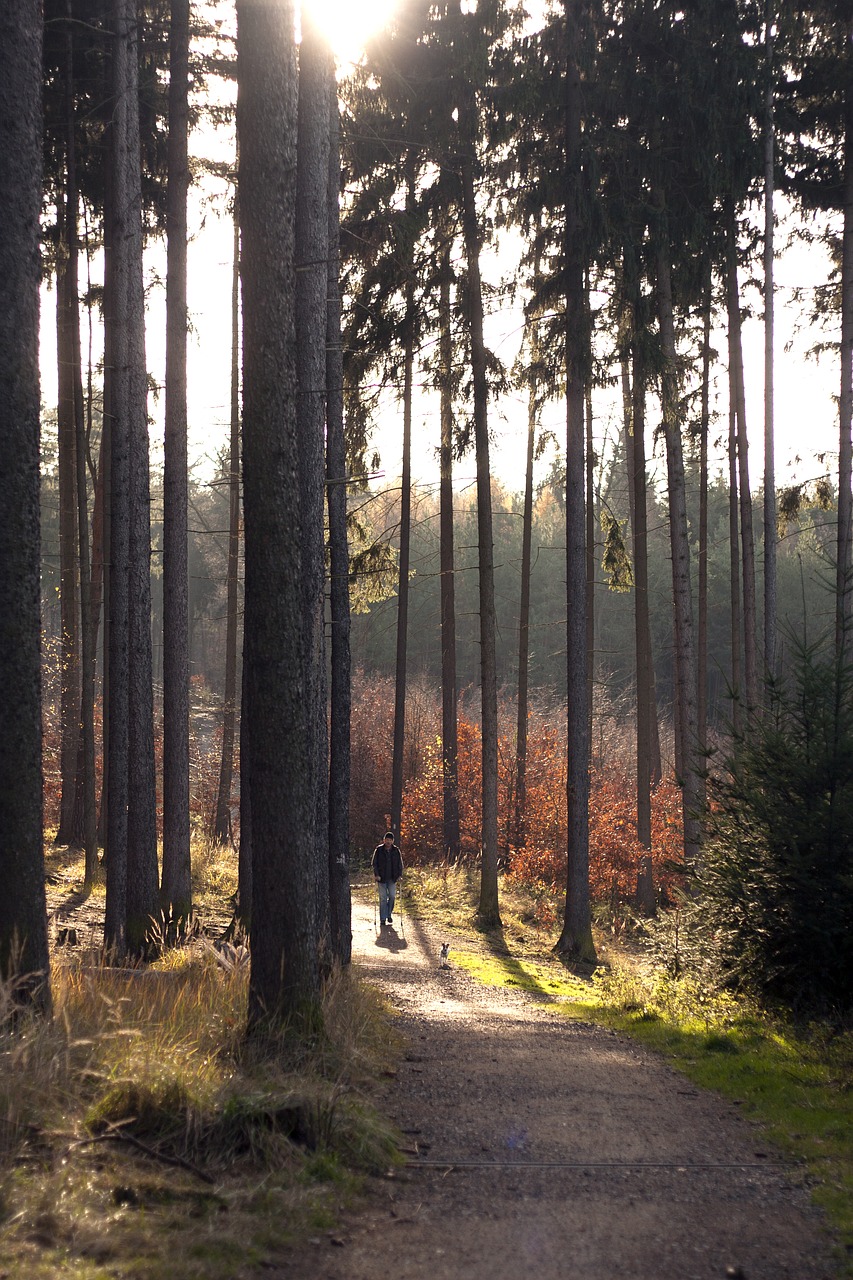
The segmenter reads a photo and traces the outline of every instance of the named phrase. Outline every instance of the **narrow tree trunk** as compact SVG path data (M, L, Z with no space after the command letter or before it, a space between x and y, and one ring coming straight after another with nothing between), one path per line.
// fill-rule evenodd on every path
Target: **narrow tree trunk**
M772 676L776 669L777 589L777 545L775 460L774 387L774 339L775 317L774 280L774 164L775 142L773 77L773 22L774 0L766 0L765 15L765 48L766 70L764 137L765 148L764 217L764 332L765 380L764 403L764 490L763 497L764 551L764 658L765 676Z
M344 423L340 277L340 200L341 178L339 101L334 86L329 96L328 253L327 337L326 348L327 434L326 455L330 569L331 681L329 787L329 850L330 918L333 955L342 965L350 964L352 947L349 815L351 766L350 745L351 713L351 679L349 558L347 531L347 466Z
M5 695L0 701L0 793L3 797L3 821L0 827L0 873L5 890L0 897L0 978L29 974L18 995L48 1012L51 1006L43 857L41 740L39 466L39 224L41 205L42 136L41 125L41 6L33 0L22 0L0 11L0 270L5 300L0 312L0 596L4 605L0 618L0 667Z
M730 379L729 431L728 446L729 474L729 516L731 627L731 668L732 724L736 735L741 730L741 608L738 509L738 487L736 414L733 392Z
M662 200L658 198L661 217L656 254L658 307L664 365L661 378L661 405L666 446L675 628L677 709L681 750L683 757L681 780L684 822L684 852L687 863L695 862L699 851L701 790L698 753L697 684L685 481L676 371L676 351L671 284L670 251Z
M596 639L595 628L596 544L595 471L595 455L593 443L591 386L587 384L584 389L585 427L585 534L586 556L586 589L587 711L590 729L590 750L592 741ZM585 308L585 332L590 333L590 323L587 286L584 290Z
M540 347L538 335L538 317L531 320L530 359L528 393L528 423L522 534L521 587L519 614L517 722L516 745L516 780L514 830L515 848L523 848L526 843L526 770L527 760L530 592L532 549L533 471L537 414L538 369L540 358ZM534 278L538 273L538 260L534 272Z
M472 88L466 87L460 107L460 124L464 145L461 161L462 195L462 225L468 275L468 310L470 329L473 384L475 448L476 453L481 679L482 799L481 838L481 880L478 917L482 926L487 928L500 924L497 871L498 835L498 750L495 595L490 461L489 452L486 354L483 333L483 305L479 255L479 237L474 184L474 164L476 145L476 104Z
M711 298L711 270L709 262L705 286L705 296L703 304L703 327L700 444L700 487L698 565L698 643L697 647L698 713L698 735L700 751L704 757L707 747L707 692L708 586L708 441L709 419Z
M836 648L842 659L847 651L853 593L853 491L850 486L853 469L853 441L851 437L851 419L853 415L853 90L850 86L852 77L848 69L845 98L844 179L844 214L842 254L841 304L842 308L840 357L841 363L839 414L839 473L836 624ZM853 18L848 23L847 60L851 58L850 47L853 42Z
M321 1017L317 880L316 797L312 789L314 737L308 733L302 549L304 538L301 507L296 362L294 233L297 126L297 78L293 0L272 6L256 0L238 0L238 131L240 155L239 202L241 224L243 308L243 426L245 555L244 692L241 760L250 752L242 783L249 786L252 859L252 912L249 1033L260 1038L284 1022L315 1029Z
M226 586L226 636L222 747L213 837L218 844L225 844L232 838L231 801L236 720L236 694L238 627L240 486L239 327L240 283L240 246L238 205L235 191L231 311L231 373L228 554Z
M573 0L565 0L564 9L567 31L567 59L565 89L565 221L563 243L566 277L565 350L567 431L566 468L567 613L567 743L568 867L564 925L555 949L562 954L594 964L596 956L591 927L589 896L589 781L590 735L587 688L586 581L586 548L584 476L584 380L588 354L581 209L581 90L577 59L578 24Z
M758 699L756 646L757 636L755 564L751 493L750 491L740 308L737 263L736 225L733 202L726 200L727 233L727 300L729 331L729 360L734 392L737 426L741 545L742 557L744 651L744 691L748 716L754 712Z
M440 575L442 682L443 855L447 862L455 864L460 854L460 836L458 770L458 707L455 606L455 567L452 472L453 466L453 352L451 318L451 286L452 270L449 247L446 243L442 253L439 310L440 414Z
M654 674L651 650L648 579L647 492L645 445L645 370L641 343L634 323L635 335L632 345L633 371L633 387L631 405L630 485L633 496L633 517L632 521L635 599L635 632L637 723L636 785L637 793L637 838L645 848L651 849L651 791L655 782L652 764L652 726L656 721L656 708L653 704L654 692Z
M85 889L91 888L97 873L97 821L95 783L94 699L96 631L97 624L93 609L89 531L87 459L88 442L83 397L79 309L79 265L78 198L76 175L76 136L73 88L74 58L71 2L67 0L66 65L66 212L68 312L75 439L78 556L80 585L80 648L81 670L80 736L78 770L78 792L80 800L80 835L85 853Z
M163 560L163 856L160 905L166 919L182 931L192 910L189 797L188 517L187 398L187 200L189 181L188 155L190 0L171 0L167 211L166 215L167 253L164 497Z
M404 287L404 326L403 435L400 509L394 718L392 755L391 828L399 840L401 823L404 776L409 584L411 528L411 443L414 343L414 264L410 255L405 265L406 277ZM406 194L407 212L411 215L415 197L413 163L411 157L407 161Z
M57 222L60 241L60 264L57 271L58 435L59 546L60 566L60 725L61 729L60 758L61 800L56 843L66 845L75 843L74 816L77 781L78 746L80 737L80 665L76 471L75 446L76 442L72 309L78 305L76 297L71 296L66 200L59 196L57 202Z
M306 659L305 669L313 814L305 834L315 851L316 908L323 965L330 961L328 839L328 747L325 630L325 461L329 123L329 99L333 85L328 47L303 7L299 67L295 245L296 264L297 350L298 399L297 404L302 525L303 601Z

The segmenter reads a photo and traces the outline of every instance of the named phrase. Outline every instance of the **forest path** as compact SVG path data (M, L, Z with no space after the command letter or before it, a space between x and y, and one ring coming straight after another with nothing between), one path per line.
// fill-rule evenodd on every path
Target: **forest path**
M311 1280L528 1280L709 1280L730 1275L756 1280L825 1280L837 1274L830 1258L830 1241L794 1170L774 1161L774 1154L732 1104L699 1090L669 1066L611 1031L563 1017L534 995L483 986L458 967L439 967L440 934L410 916L376 932L373 902L360 891L353 905L354 963L390 1000L408 1048L396 1074L379 1082L377 1100L411 1143L410 1167L368 1184L369 1209L349 1215L341 1230L316 1239L276 1267L277 1274Z

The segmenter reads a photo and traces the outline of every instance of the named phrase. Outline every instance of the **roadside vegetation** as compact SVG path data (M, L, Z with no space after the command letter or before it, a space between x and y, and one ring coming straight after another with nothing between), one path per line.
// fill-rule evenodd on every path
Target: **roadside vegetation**
M8 1018L13 990L0 987L0 1202L3 1272L32 1278L169 1277L173 1280L232 1280L244 1267L270 1260L287 1243L333 1231L343 1206L357 1198L363 1174L388 1169L396 1159L395 1135L369 1104L366 1084L395 1059L396 1046L378 998L351 974L336 974L325 988L324 1037L311 1044L284 1035L272 1052L252 1052L245 1045L248 967L237 949L220 951L201 936L145 968L109 968L99 962L95 948L56 949L53 970L54 1018ZM235 885L225 857L200 849L196 861L202 911L224 913ZM83 862L64 867L64 877L83 879ZM58 874L55 854L48 864Z

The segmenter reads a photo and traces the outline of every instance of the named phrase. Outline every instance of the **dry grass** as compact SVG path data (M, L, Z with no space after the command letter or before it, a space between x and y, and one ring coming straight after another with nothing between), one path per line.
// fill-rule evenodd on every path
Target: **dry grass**
M298 1235L331 1228L342 1204L357 1193L361 1172L387 1168L396 1158L395 1134L370 1105L365 1084L397 1053L377 999L348 973L336 974L326 987L324 1036L309 1046L284 1036L275 1053L248 1053L244 1042L248 966L225 967L212 946L194 944L142 969L116 969L55 953L52 980L55 1013L52 1020L1 1018L12 992L0 993L0 1135L0 1253L11 1274L32 1277L196 1277L230 1280L250 1266L270 1259ZM227 859L213 849L203 871L205 903L227 914Z

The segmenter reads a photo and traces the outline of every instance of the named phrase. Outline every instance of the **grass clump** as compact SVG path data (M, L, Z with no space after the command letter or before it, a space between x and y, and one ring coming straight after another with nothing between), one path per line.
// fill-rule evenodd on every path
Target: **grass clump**
M326 986L323 1036L308 1046L283 1039L279 1053L263 1055L245 1045L248 965L223 967L213 948L197 941L143 969L116 969L57 956L53 971L54 1017L50 1021L22 1018L0 1030L0 1251L12 1274L92 1280L112 1277L229 1280L248 1265L267 1263L289 1243L336 1221L342 1207L358 1194L364 1172L383 1170L398 1159L395 1133L368 1103L366 1085L396 1052L378 999L349 973L336 974Z

